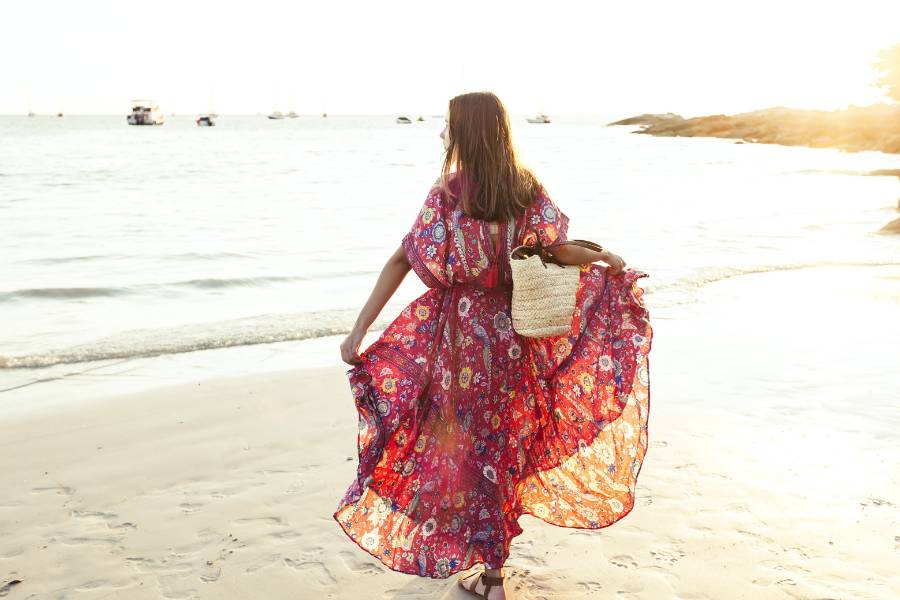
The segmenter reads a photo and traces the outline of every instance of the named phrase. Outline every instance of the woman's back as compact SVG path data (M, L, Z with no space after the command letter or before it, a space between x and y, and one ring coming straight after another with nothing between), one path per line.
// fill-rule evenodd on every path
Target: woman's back
M456 177L450 177L449 192L436 184L430 191L412 228L402 241L410 265L429 287L448 286L458 284L476 284L487 288L512 286L512 280L509 265L509 255L513 248L524 243L532 244L538 239L543 245L565 240L568 219L555 205L542 188L531 205L515 219L503 222L482 220L468 215L463 211Z

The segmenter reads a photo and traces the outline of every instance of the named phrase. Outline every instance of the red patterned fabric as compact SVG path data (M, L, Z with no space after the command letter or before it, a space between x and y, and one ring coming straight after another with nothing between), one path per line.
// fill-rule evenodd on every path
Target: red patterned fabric
M511 327L509 251L518 244L540 240L546 244L565 239L569 221L543 190L522 218L501 228L498 244L493 243L486 222L465 216L452 198L434 186L403 243L411 267L430 289L410 304L361 355L362 363L347 371L359 416L357 477L340 502L334 517L350 538L393 570L440 579L478 563L498 569L508 557L511 540L522 532L517 517L527 513L558 526L599 529L624 517L633 507L636 481L648 444L649 386L648 357L653 333L637 281L646 274L631 270L612 277L602 265L583 266L572 328L568 335L537 339L520 337Z

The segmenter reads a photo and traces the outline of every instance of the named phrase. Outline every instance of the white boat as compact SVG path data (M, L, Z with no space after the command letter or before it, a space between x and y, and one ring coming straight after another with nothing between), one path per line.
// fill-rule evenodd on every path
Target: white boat
M527 118L528 123L551 123L550 119L548 115L540 113L535 116Z
M164 122L164 117L161 113L158 106L153 101L147 100L132 100L132 113L126 117L129 125L162 125Z
M200 115L196 120L196 125L199 127L210 127L215 126L215 122L213 119L213 115Z
M423 116L419 116L417 119L418 122L424 122L425 120Z
M292 111L287 114L288 119L289 118L298 118L299 115L296 112Z
M400 116L396 118L396 123L401 124L411 124L412 121L407 117L405 116Z
M280 120L285 118L284 114L279 111L274 111L273 113L269 114L267 118L273 120Z

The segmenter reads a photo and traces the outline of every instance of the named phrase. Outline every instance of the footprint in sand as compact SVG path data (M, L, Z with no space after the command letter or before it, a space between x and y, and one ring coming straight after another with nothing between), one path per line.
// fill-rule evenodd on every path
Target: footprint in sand
M92 580L77 585L70 589L74 591L82 590L87 591L105 587L113 587L117 588L122 586L112 586L109 581L99 580Z
M25 550L24 547L18 547L16 548L9 549L0 553L0 559L7 559L15 557L23 554Z
M98 519L108 521L119 518L117 514L98 511L84 511L75 509L71 511L71 515L77 518L88 519Z
M637 567L637 563L634 560L630 555L618 555L609 559L610 563L616 566L624 568L632 568Z
M869 498L859 504L864 508L869 506L882 507L894 507L895 505L889 501L883 499L877 498Z
M204 582L209 583L217 581L221 575L221 568L215 565L212 561L208 561L205 565L202 566L200 573L200 579Z
M316 560L306 560L300 559L284 558L283 563L287 566L304 573L304 575L310 574L316 577L318 581L321 585L335 585L338 581L323 562Z
M153 558L138 556L126 557L126 563L141 572L153 574L157 577L157 586L162 597L174 599L199 598L199 593L193 588L198 578L203 583L213 583L221 577L224 563L235 551L246 546L237 537L231 534L222 535L210 529L204 529L197 532L198 542L169 549L169 553L165 557Z
M56 486L40 487L32 488L31 492L36 493L53 492L57 494L69 496L73 495L75 493L75 489L70 487L61 485Z
M578 537L598 537L604 534L601 530L575 529L567 533L571 536Z
M258 524L270 527L284 528L289 526L288 522L280 517L271 516L259 517L242 518L232 521L232 524L237 525ZM275 531L271 531L265 534L268 537L280 540L292 540L302 536L302 532L294 529L280 529Z
M245 479L237 482L233 486L229 487L209 490L208 495L213 498L219 499L227 497L234 496L247 492L254 488L266 485L266 481L260 481L256 479Z
M76 509L71 511L71 515L77 519L87 521L99 521L109 529L119 532L137 528L136 524L129 522L115 522L119 518L117 514L113 513L97 511L85 511Z
M292 540L303 536L303 533L301 531L293 530L283 530L281 531L275 531L268 534L268 536L273 538L285 540Z
M212 529L207 528L198 531L195 535L200 540L206 541L219 536L218 532Z
M297 476L289 486L285 490L285 494L294 494L302 491L305 486L302 477Z
M745 530L736 530L737 533L759 540L763 541L770 544L775 541L771 538L758 533Z
M376 575L385 572L385 568L373 559L364 557L359 553L355 553L347 551L341 551L337 554L343 563L351 573L356 574Z
M160 575L157 579L157 590L159 597L169 600L191 600L198 599L199 595L195 588L186 588L187 582L185 576L177 575Z
M669 564L674 564L684 557L686 553L674 548L659 548L650 552L650 553L657 562L661 562Z
M97 545L106 545L111 546L115 545L118 541L117 539L88 537L81 536L79 537L73 537L62 541L63 544L68 545L88 545L92 544Z
M122 541L125 531L110 522L118 518L117 514L98 511L91 511L75 509L69 512L78 525L78 535L62 540L62 544L71 545L102 545L113 546Z
M546 565L546 561L537 556L530 554L518 553L517 563L521 563L533 567L540 567Z
M179 508L181 509L183 513L187 514L191 514L197 512L204 505L197 503L186 502L179 504Z
M0 597L7 596L10 591L16 586L22 583L22 580L18 579L12 579L0 585Z
M284 526L288 524L285 521L279 517L268 516L266 517L260 517L242 518L231 521L236 524L247 524L258 523L273 526Z
M583 593L599 592L602 591L603 587L599 582L593 581L581 581L576 584L581 587Z
M244 573L252 573L264 568L281 563L283 556L280 554L272 554L256 560L247 566Z

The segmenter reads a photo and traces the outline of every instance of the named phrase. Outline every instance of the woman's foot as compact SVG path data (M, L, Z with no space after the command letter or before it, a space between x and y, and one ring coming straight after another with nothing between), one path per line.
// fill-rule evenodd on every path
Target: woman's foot
M483 572L470 574L460 579L458 584L464 589L488 600L506 600L506 596L503 584L504 577L501 570L496 570L490 569Z

